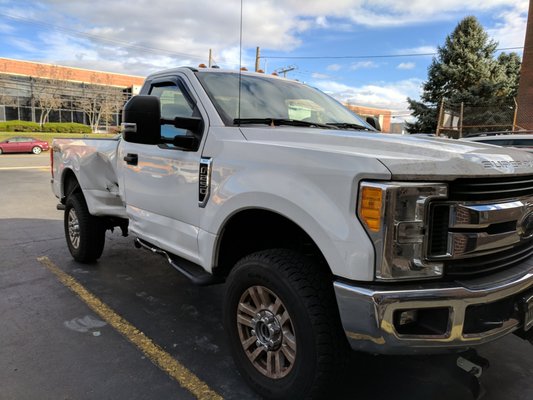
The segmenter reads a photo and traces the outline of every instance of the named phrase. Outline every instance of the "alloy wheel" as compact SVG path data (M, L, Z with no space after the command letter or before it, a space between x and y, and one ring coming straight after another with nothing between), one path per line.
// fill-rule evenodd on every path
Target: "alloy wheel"
M240 299L237 310L237 326L242 347L254 367L265 376L272 379L280 379L286 376L292 369L296 360L297 346L294 326L288 311L279 297L270 290L262 286L252 286L243 293Z

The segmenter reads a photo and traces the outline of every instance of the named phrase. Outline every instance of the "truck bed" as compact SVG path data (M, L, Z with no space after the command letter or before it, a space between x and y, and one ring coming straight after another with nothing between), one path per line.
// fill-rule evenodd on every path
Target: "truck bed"
M54 139L52 146L53 156L53 177L52 184L54 193L60 200L64 199L65 194L64 181L74 174L85 196L89 210L93 215L112 216L127 218L125 208L117 174L117 148L120 141L120 136L113 138L90 139L82 138Z

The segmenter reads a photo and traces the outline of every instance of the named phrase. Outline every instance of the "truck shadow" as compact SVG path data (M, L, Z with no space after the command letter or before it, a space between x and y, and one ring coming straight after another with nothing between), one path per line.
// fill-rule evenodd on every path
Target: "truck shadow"
M473 391L475 387L470 377L456 366L457 355L409 356L376 356L355 352L351 355L346 374L349 378L344 381L348 383L341 384L335 392L335 398L348 399L354 398L354 388L358 399L430 399L434 400L457 399L474 399Z

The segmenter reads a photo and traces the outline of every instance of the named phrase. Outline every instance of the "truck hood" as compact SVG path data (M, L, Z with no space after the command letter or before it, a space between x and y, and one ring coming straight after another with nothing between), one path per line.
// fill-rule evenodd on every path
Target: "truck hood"
M452 180L460 177L493 176L511 174L533 174L533 154L524 151L479 143L434 137L420 136L409 136L368 132L329 130L310 128L288 127L240 127L247 141L264 142L275 145L320 151L331 153L348 154L358 157L377 159L391 172L393 179L432 179L436 177Z

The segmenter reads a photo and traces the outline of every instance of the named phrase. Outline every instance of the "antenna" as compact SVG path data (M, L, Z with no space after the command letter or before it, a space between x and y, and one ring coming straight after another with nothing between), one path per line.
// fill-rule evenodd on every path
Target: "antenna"
M240 125L241 111L241 95L242 73L242 47L243 25L243 0L241 0L240 3L240 32L239 55L239 77L238 100L238 112L237 116L239 123L239 127Z

